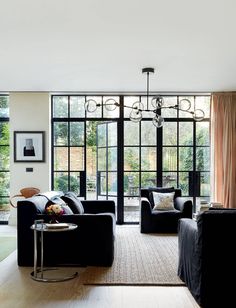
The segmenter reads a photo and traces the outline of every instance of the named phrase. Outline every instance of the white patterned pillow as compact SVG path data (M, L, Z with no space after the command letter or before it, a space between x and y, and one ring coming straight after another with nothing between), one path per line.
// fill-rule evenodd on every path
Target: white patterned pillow
M174 210L174 196L175 192L167 193L163 193L153 192L153 196L154 204L153 210L164 210L162 211L170 210Z

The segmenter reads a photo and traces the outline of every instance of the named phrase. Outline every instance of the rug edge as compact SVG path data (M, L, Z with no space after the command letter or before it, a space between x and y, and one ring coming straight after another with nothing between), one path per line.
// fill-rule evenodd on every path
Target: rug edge
M98 286L154 286L173 287L177 286L186 287L185 283L83 283L83 285L90 286L88 285L95 286L93 285Z

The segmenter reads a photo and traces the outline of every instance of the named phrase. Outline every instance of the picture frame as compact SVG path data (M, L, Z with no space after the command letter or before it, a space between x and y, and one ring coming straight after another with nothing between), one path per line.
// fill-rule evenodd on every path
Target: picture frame
M14 131L14 162L45 162L45 132L43 131Z

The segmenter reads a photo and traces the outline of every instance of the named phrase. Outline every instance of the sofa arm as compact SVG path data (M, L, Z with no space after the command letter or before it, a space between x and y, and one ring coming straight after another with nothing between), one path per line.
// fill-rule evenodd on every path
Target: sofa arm
M194 297L198 299L200 295L200 286L201 280L200 278L202 274L201 271L201 258L198 240L198 231L197 222L191 219L183 218L179 220L178 227L178 248L179 252L178 271L178 276L185 282L187 286L191 291Z
M197 222L191 219L185 218L180 218L178 224L178 236L179 252L180 250L181 252L183 247L185 250L189 247L183 245L187 245L190 244L190 250L196 246L197 235L198 231Z
M148 199L144 197L142 199L141 197L140 212L140 229L141 233L146 233L150 232L150 229L152 225L152 218L151 220L152 212L152 208L150 203Z
M111 213L116 214L115 203L113 200L81 200L81 202L84 208L85 213L91 214L106 213Z
M192 218L193 206L192 201L190 200L186 200L186 198L182 197L177 197L175 200L175 208L180 211L182 212L182 217L185 218Z
M152 211L152 208L150 202L147 198L143 197L142 199L141 197L141 217L143 213L143 215L151 215Z

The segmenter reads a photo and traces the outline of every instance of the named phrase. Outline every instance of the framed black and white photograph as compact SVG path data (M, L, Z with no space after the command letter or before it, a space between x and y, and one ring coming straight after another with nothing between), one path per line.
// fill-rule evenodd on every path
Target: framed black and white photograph
M45 160L45 132L41 131L15 131L14 134L14 161L17 162L44 162Z

